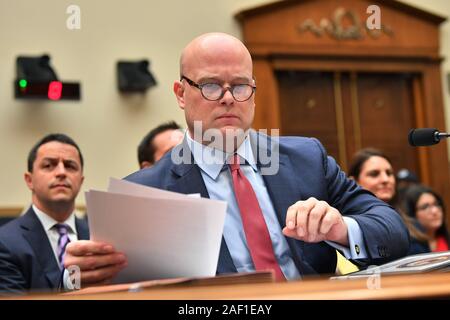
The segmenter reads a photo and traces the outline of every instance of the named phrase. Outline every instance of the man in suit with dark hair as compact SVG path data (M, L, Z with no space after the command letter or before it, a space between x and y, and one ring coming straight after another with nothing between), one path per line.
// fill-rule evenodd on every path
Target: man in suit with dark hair
M217 270L217 274L272 269L277 280L294 280L309 274L334 273L336 265L336 249L360 265L379 264L404 256L407 252L409 244L408 233L397 212L346 177L332 158L327 156L323 147L316 139L296 137L270 137L250 129L254 117L256 84L250 53L240 40L224 33L212 33L197 37L183 50L180 61L180 80L175 82L173 88L180 108L184 110L188 131L183 142L160 159L152 168L141 170L127 177L129 181L186 194L199 193L204 197L226 201L228 204ZM110 281L126 264L126 256L104 242L83 241L68 245L65 266L77 265L81 268L81 285L88 285Z
M153 129L143 138L138 147L138 158L140 169L151 167L157 161L167 152L182 141L184 135L179 125L174 121L170 121L157 126Z
M70 241L90 238L87 223L75 217L75 200L84 179L83 172L83 157L77 144L69 137L63 134L49 134L36 143L29 153L28 158L28 170L24 175L25 181L32 194L32 205L24 215L8 223L0 228L0 293L20 293L30 291L42 291L57 290L60 286L65 248Z

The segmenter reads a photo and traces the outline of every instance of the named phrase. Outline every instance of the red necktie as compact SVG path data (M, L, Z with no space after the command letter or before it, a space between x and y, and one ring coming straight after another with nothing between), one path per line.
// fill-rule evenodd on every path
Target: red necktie
M273 248L269 233L260 207L254 191L250 183L241 170L238 156L234 155L232 162L230 166L235 195L240 211L247 242L253 262L255 266L256 270L274 270L276 279L279 280L286 280L275 257Z

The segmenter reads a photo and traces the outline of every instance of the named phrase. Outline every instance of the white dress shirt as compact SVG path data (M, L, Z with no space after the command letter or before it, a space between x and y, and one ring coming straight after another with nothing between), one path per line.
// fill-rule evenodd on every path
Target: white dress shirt
M39 209L33 204L32 207L43 227L46 233L51 245L56 260L59 266L58 253L57 255L59 234L54 225L60 223ZM78 240L78 236L75 223L75 216L73 212L66 221L62 222L68 226L68 236L71 242Z

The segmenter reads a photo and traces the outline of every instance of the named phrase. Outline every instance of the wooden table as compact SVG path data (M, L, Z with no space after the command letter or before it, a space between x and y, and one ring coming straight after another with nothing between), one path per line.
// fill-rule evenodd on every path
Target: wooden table
M410 275L382 276L378 282L375 278L369 279L335 280L321 279L307 279L299 281L280 283L266 283L210 286L193 286L180 285L148 288L137 292L115 292L68 296L63 294L45 295L32 295L21 298L27 299L76 300L80 299L91 300L107 300L111 299L132 300L239 300L277 300L306 299L311 300L324 299L339 300L376 299L413 299L436 298L450 298L450 273L429 273L431 274Z

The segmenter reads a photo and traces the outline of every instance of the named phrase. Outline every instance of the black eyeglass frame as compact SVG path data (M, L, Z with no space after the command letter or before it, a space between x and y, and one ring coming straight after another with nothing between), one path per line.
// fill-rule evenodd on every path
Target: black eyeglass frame
M203 98L209 101L217 101L221 99L222 99L226 92L226 91L230 91L231 94L236 101L240 102L244 102L249 100L254 94L256 90L256 86L253 86L249 84L245 84L233 85L228 87L224 87L216 84L222 88L222 92L220 96L216 99L211 99L206 97L203 92L202 88L207 85L215 84L216 83L211 83L199 84L190 79L183 75L180 78L180 82L184 79L191 86L195 87L200 90L201 94L202 94ZM241 100L236 99L236 98L233 93L233 89L238 86L247 86L252 88L252 89L251 93L247 99Z

